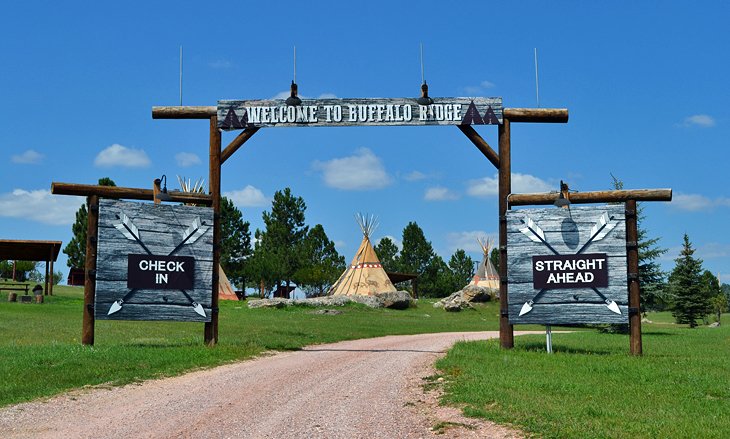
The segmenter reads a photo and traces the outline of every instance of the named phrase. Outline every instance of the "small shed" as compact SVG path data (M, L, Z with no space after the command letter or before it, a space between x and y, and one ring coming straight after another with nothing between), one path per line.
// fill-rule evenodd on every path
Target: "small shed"
M57 258L61 248L62 242L58 241L13 240L0 240L0 260L8 260L41 261L45 261L45 274L44 289L45 295L52 295L53 285L53 265Z

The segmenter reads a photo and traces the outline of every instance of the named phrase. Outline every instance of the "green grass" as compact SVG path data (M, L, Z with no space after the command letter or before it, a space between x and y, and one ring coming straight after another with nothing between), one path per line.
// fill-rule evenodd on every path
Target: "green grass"
M689 329L679 325L669 325L670 319L663 313L648 316L650 320L663 323L643 325L644 357L630 357L627 335L586 332L553 335L554 355L545 354L545 336L518 337L512 351L501 350L497 341L459 343L437 365L446 379L444 402L463 406L466 414L514 425L523 430L547 438L620 438L625 437L698 438L726 438L730 429L730 327Z
M410 334L430 332L497 330L498 326L497 304L491 302L472 311L449 313L432 307L432 303L423 301L418 307L402 311L372 309L359 305L344 307L341 315L314 315L311 308L297 307L285 309L248 309L245 303L221 301L219 332L220 343L214 348L203 347L203 325L199 323L104 321L96 321L94 347L80 346L83 304L81 287L60 287L54 288L54 296L47 296L44 305L8 303L6 294L0 300L0 406L52 395L74 388L103 384L119 385L151 378L174 375L197 368L213 366L249 358L269 350L294 350L306 345L394 334Z

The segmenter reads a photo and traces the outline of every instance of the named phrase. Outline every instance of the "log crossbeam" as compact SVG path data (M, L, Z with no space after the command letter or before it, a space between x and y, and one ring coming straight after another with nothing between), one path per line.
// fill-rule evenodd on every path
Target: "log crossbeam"
M154 201L154 193L152 189L132 188L109 186L103 186L79 184L56 182L51 183L51 193L57 195L87 196L95 196L103 198L145 200L150 201ZM205 194L188 193L177 191L170 191L168 194L172 202L190 203L208 206L212 205L212 196Z
M639 189L637 190L615 190L583 192L571 192L569 199L571 204L607 203L618 202L626 202L630 200L641 201L672 201L672 189ZM549 205L553 204L560 194L557 192L525 194L513 194L509 195L508 200L510 207L515 206L538 205Z

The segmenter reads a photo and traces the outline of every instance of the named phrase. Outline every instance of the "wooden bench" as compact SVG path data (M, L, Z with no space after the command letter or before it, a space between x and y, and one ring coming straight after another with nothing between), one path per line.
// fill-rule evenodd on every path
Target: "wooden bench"
M24 291L25 294L28 294L29 287L30 283L16 283L4 282L0 282L0 291L4 290L11 291Z

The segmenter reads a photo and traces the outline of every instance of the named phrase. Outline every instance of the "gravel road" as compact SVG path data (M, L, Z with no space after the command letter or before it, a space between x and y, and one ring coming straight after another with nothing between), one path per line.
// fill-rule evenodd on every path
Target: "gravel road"
M281 353L170 378L113 388L95 388L75 391L53 398L0 409L0 435L4 438L320 438L344 438L521 437L520 432L486 422L463 418L455 408L439 407L435 392L423 392L423 378L433 374L432 364L456 341L498 337L498 332L462 332L383 337L311 346L300 351ZM440 435L431 429L438 424L449 426Z

